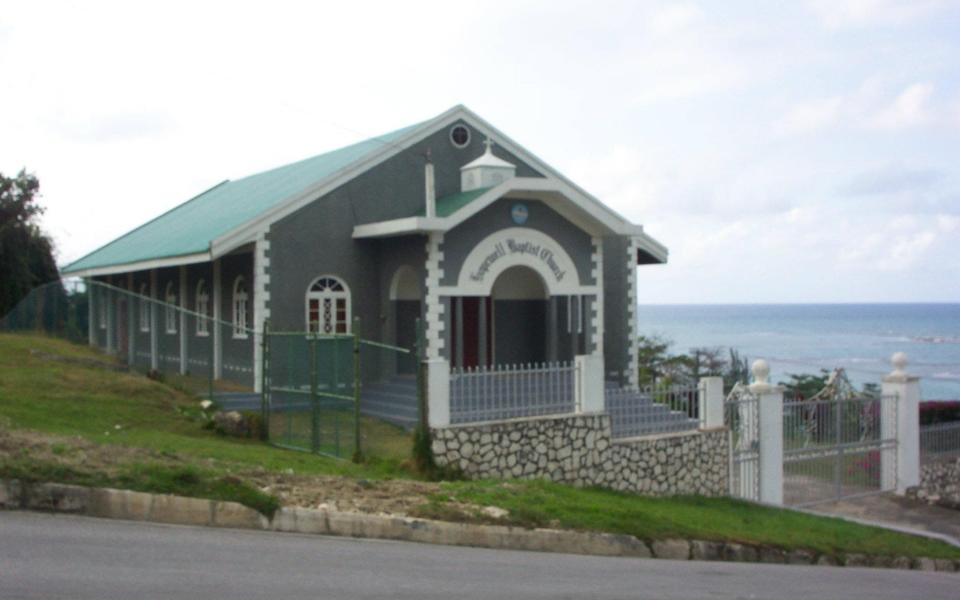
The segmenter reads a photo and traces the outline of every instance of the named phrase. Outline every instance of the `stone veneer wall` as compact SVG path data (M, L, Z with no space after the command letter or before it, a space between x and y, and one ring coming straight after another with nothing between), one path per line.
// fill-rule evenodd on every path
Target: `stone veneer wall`
M455 426L433 429L433 453L438 464L458 467L470 478L503 478L546 479L581 486L595 485L613 489L655 495L692 494L719 496L728 494L729 460L729 435L727 429L661 435L613 441L611 435L609 415L593 414L525 418L506 421Z
M920 485L907 491L909 495L932 504L938 504L946 507L960 510L960 458L951 458L949 459L933 459L922 464Z

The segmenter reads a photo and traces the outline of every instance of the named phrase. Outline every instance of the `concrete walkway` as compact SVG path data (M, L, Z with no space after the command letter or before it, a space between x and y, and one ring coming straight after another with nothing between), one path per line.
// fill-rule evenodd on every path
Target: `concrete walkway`
M811 512L833 515L881 525L903 530L919 531L937 534L951 538L955 545L960 546L960 511L954 510L891 494L882 494L821 504L810 507Z

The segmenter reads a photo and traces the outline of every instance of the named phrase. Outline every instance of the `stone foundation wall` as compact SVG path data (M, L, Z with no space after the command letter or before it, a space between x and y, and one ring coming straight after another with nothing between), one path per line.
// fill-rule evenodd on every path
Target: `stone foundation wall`
M728 494L729 460L729 435L726 429L653 436L614 441L611 435L609 415L598 413L594 414L528 418L492 423L464 425L433 429L433 453L438 464L458 467L470 478L507 478L546 479L581 486L596 485L613 489L655 495L692 494L719 496Z
M960 458L946 459L932 460L923 464L921 470L921 478L920 485L915 488L908 489L908 494L932 504L937 504L951 508L960 509Z

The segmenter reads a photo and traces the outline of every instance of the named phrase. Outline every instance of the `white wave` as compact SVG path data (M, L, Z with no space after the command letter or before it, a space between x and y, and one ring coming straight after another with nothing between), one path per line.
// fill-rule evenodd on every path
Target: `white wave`
M960 381L960 372L943 371L931 374L930 377L934 379L956 381Z
M918 343L939 344L951 344L960 343L960 336L916 336L909 340Z

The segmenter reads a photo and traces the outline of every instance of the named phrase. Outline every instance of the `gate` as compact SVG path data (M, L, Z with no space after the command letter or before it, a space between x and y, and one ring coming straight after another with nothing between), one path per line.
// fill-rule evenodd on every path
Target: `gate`
M859 392L849 383L843 370L837 368L830 376L824 389L808 399L794 397L785 399L783 406L783 444L784 504L802 506L890 491L896 486L896 455L897 439L896 422L897 398L893 396L870 395Z
M738 382L724 401L724 423L731 431L730 450L730 496L759 502L760 453L759 444L759 397L750 391L748 386Z

